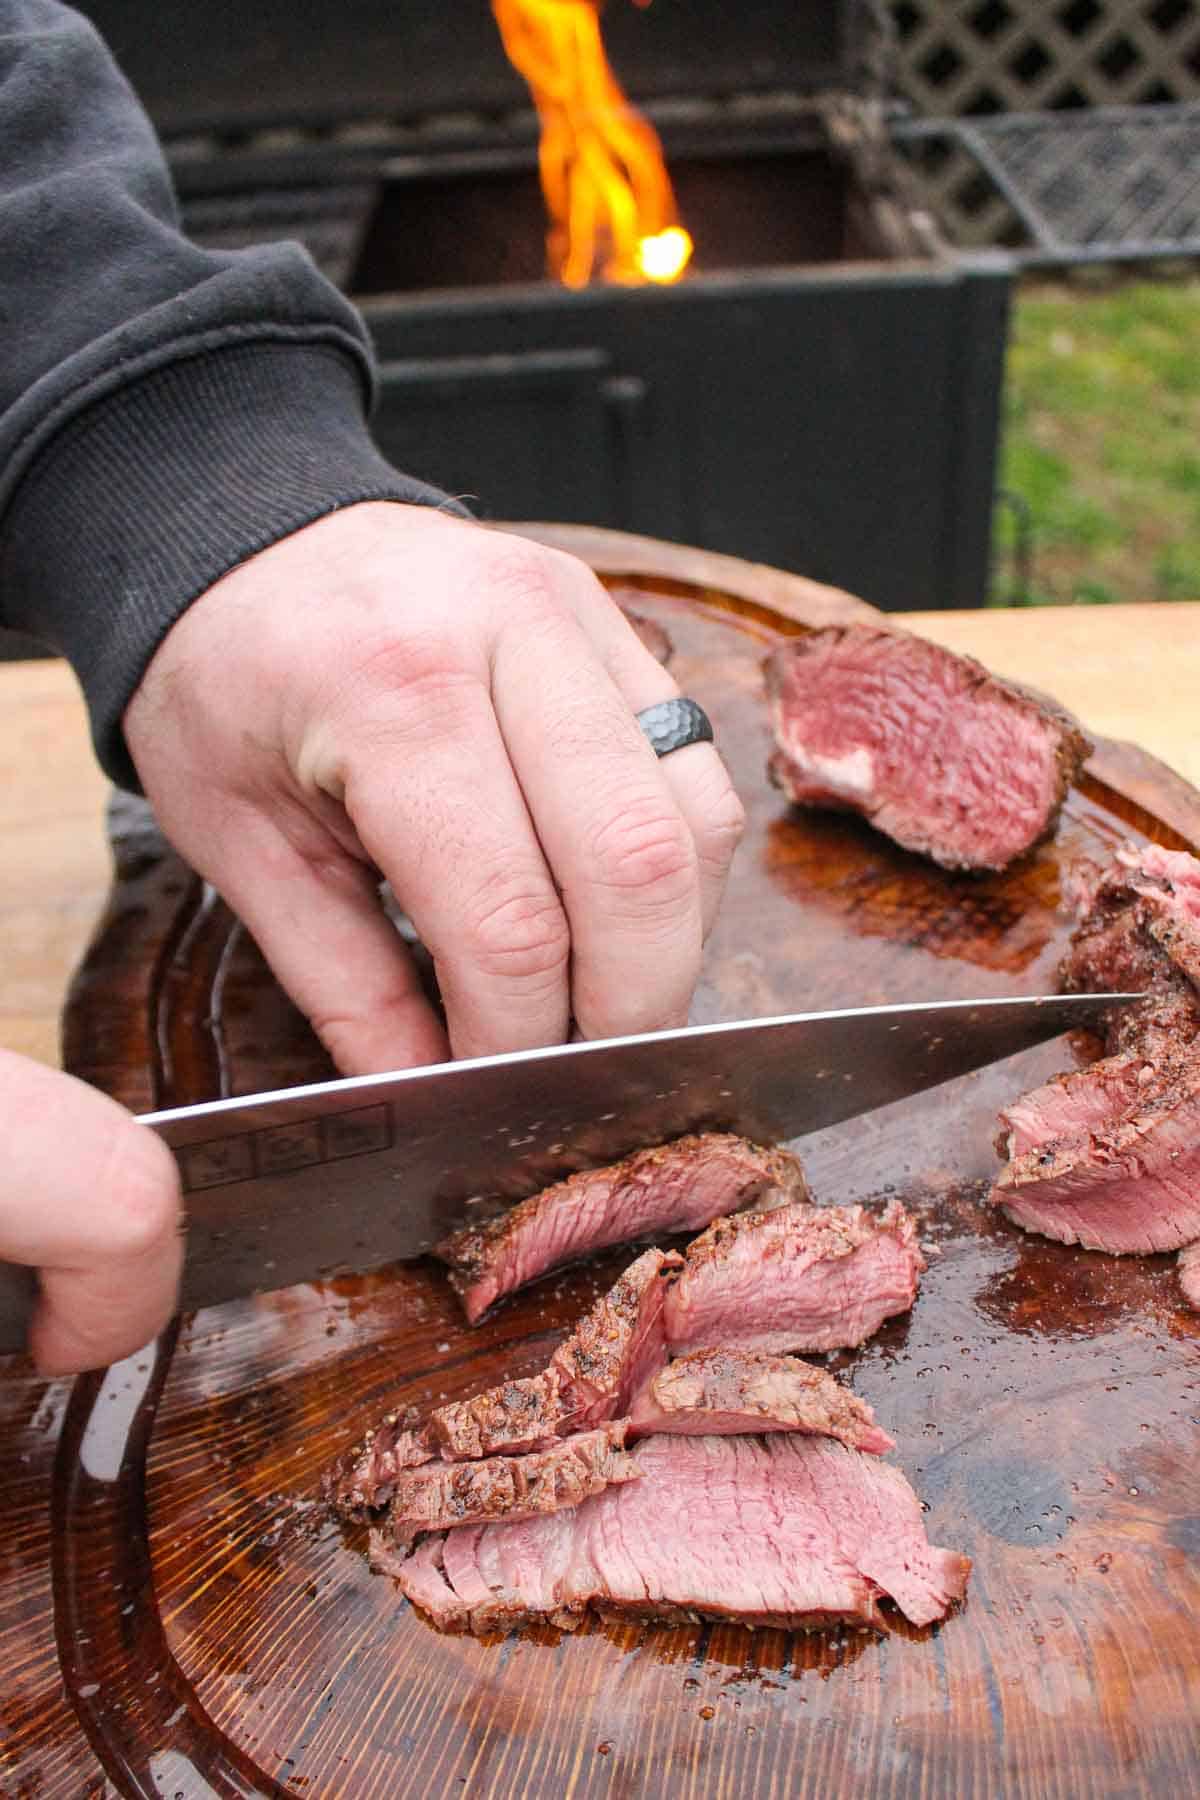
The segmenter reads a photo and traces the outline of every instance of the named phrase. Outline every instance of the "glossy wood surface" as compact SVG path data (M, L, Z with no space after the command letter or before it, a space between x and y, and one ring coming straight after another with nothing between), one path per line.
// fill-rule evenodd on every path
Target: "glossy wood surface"
M1200 1785L1200 1322L1180 1305L1170 1258L1110 1259L1028 1239L980 1206L997 1106L1065 1057L1053 1046L803 1144L817 1197L832 1204L900 1194L918 1215L931 1262L914 1312L835 1364L898 1440L897 1459L928 1504L929 1536L976 1559L967 1608L938 1629L876 1636L603 1625L483 1643L437 1636L367 1570L360 1533L334 1528L315 1501L319 1471L386 1404L427 1404L539 1366L562 1330L628 1257L546 1280L469 1332L440 1274L423 1264L199 1314L171 1347L70 1388L36 1381L14 1360L0 1382L0 1440L6 1452L0 1794L281 1794L369 1800L396 1795L1044 1796L1188 1794ZM716 592L640 575L634 562L615 572L675 639L677 679L709 709L750 813L750 829L697 1001L697 1018L734 1017L798 1005L1036 990L1049 983L1068 928L1057 910L1062 864L1135 835L1200 844L1200 797L1147 758L1103 745L1053 842L1004 877L952 877L894 849L855 821L791 814L767 783L757 664L782 618ZM73 993L64 1036L67 1063L138 1108L321 1075L324 1059L235 923L127 807L113 832L120 864L106 921Z

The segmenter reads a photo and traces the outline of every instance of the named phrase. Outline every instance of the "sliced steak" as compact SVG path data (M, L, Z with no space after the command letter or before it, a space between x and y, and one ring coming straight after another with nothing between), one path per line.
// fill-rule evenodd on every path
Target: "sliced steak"
M666 1295L665 1316L668 1345L674 1356L718 1346L775 1353L856 1347L874 1333L886 1318L911 1308L924 1265L912 1219L895 1201L878 1217L861 1207L818 1209L802 1204L718 1220L688 1248L683 1274Z
M639 1471L631 1455L622 1451L628 1424L624 1420L574 1435L541 1452L517 1456L494 1456L472 1462L433 1461L400 1472L394 1481L385 1532L397 1546L407 1545L422 1532L506 1519L519 1520L574 1506L612 1484L636 1479Z
M1200 1311L1200 1241L1187 1247L1181 1252L1178 1260L1179 1276L1184 1298L1193 1309Z
M555 1352L547 1369L535 1376L501 1384L479 1396L440 1407L431 1415L426 1432L442 1458L457 1460L545 1449L570 1432L589 1428L628 1411L633 1395L662 1367L666 1359L663 1312L667 1281L683 1265L680 1255L652 1249L644 1252L594 1305Z
M519 1454L546 1449L559 1440L565 1410L558 1372L548 1368L534 1376L505 1381L475 1396L438 1407L430 1416L426 1432L440 1458L452 1462L484 1458L500 1453Z
M1157 1065L1131 1052L1125 1052L1059 1078L1028 1095L1001 1116L997 1148L1010 1159L993 1186L991 1197L1020 1227L1060 1241L1117 1254L1177 1249L1200 1236L1200 1060L1192 1054Z
M635 1396L663 1368L667 1357L665 1309L673 1280L685 1262L678 1252L645 1251L594 1306L551 1358L551 1367L558 1374L564 1399L565 1429L579 1429L628 1412Z
M1200 1236L1200 949L1200 862L1188 855L1151 846L1121 850L1109 868L1075 884L1084 913L1059 974L1066 991L1145 990L1148 998L1135 1006L1113 1009L1106 1030L1107 1055L1026 1095L1001 1114L997 1148L1007 1162L990 1195L1019 1226L1057 1240L1113 1253L1172 1250Z
M492 1633L540 1617L570 1627L586 1609L672 1621L730 1618L756 1625L807 1628L842 1621L884 1628L880 1600L887 1596L917 1626L942 1618L965 1592L969 1559L928 1545L917 1497L899 1470L822 1437L779 1435L770 1438L650 1436L631 1453L642 1479L609 1488L575 1508L528 1520L452 1531L424 1540L414 1555L402 1561L384 1543L376 1546L376 1564L396 1575L405 1594L443 1629Z
M577 1173L525 1200L490 1222L457 1231L437 1246L435 1253L444 1261L470 1321L476 1323L494 1302L548 1271L614 1244L697 1230L777 1186L795 1197L805 1192L800 1164L785 1151L766 1149L729 1134L692 1135L639 1152L604 1168Z
M765 1355L757 1352L717 1349L681 1357L662 1370L634 1401L629 1421L630 1431L640 1436L655 1433L726 1436L781 1431L800 1431L830 1436L855 1449L881 1455L894 1447L894 1441L875 1422L871 1408L825 1371L794 1357Z
M435 1453L424 1432L412 1428L415 1414L390 1413L355 1446L338 1460L322 1479L324 1497L342 1517L360 1519L370 1512L386 1506L392 1495L397 1478L405 1470L428 1462Z
M1062 984L1067 991L1151 989L1160 994L1182 994L1196 1009L1196 1027L1200 1025L1200 860L1185 852L1173 852L1156 845L1120 848L1111 864L1077 892L1076 901L1080 921L1061 969Z
M1053 703L993 676L983 666L912 635L864 623L817 630L789 640L774 651L766 664L768 699L777 748L770 765L771 779L797 804L858 812L894 841L949 868L1002 869L1051 831L1071 782L1093 748L1074 720Z

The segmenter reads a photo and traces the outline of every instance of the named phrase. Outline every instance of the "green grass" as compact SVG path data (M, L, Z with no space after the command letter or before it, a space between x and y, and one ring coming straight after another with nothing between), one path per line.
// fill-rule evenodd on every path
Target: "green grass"
M1029 517L1033 542L1032 574L1027 597L1033 604L1200 598L1200 279L1174 283L1138 281L1104 292L1043 284L1023 286L1016 299L1007 370L1000 487L1019 498ZM1014 520L1010 508L1000 508L996 526L997 600L1010 599Z

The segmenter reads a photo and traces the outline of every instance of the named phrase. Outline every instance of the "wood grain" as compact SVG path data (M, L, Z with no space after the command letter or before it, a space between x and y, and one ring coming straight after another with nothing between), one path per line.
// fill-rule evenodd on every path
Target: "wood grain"
M831 1203L901 1196L918 1215L931 1266L914 1312L835 1364L898 1439L897 1459L928 1504L930 1537L976 1558L967 1608L937 1630L868 1635L601 1625L481 1643L438 1636L365 1567L361 1534L332 1527L315 1502L320 1468L389 1403L431 1404L540 1365L565 1327L628 1259L621 1253L538 1284L470 1332L439 1272L422 1263L210 1311L186 1323L179 1344L74 1386L39 1383L12 1363L0 1388L7 1568L0 1618L8 1665L0 1701L0 1791L6 1795L263 1794L377 1800L396 1795L673 1795L1102 1796L1194 1793L1200 1748L1200 1521L1196 1476L1200 1330L1179 1302L1170 1258L1112 1259L1026 1238L981 1206L997 1106L1064 1058L1051 1047L812 1139L801 1146L818 1197ZM734 1017L796 1005L1037 990L1049 982L1067 930L1057 908L1062 864L1132 836L1200 843L1200 797L1143 759L1103 745L1103 772L1073 795L1056 840L1003 877L952 877L894 849L857 821L793 814L766 784L757 666L772 629L756 601L618 569L676 641L675 674L712 714L751 820L726 911L710 945L695 1016ZM71 997L65 1042L68 1063L136 1107L321 1075L326 1062L236 923L127 807L114 825L120 863L106 922Z
M0 886L0 1045L51 1063L60 1060L59 1021L67 977L82 955L103 904L112 869L101 823L107 786L91 751L85 713L73 676L65 662L37 661L0 664L0 838L4 847Z

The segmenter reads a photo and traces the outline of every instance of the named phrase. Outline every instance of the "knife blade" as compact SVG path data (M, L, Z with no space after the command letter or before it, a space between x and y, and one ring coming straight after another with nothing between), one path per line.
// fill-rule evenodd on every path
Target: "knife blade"
M186 1310L420 1255L467 1216L479 1196L521 1198L576 1168L604 1164L635 1149L699 1129L730 1130L767 1144L791 1140L903 1098L1072 1030L1095 1028L1109 1009L1142 996L1105 994L998 998L846 1009L690 1027L640 1036L586 1042L310 1085L140 1115L172 1149L179 1163L187 1213L187 1249L180 1304ZM33 1273L0 1262L0 1352L22 1347L34 1293Z

